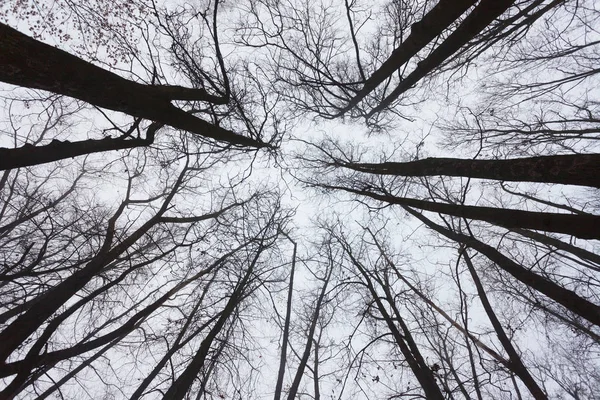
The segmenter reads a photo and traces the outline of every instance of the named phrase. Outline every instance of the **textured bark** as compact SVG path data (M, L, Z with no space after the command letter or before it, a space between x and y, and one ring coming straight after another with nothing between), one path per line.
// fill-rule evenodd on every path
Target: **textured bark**
M449 158L429 158L408 162L356 163L335 162L336 165L362 172L381 175L408 176L451 176L522 182L536 182L565 184L587 186L600 188L600 154L580 154L578 155L566 155L546 156L501 160L476 160Z
M372 115L384 109L388 106L402 94L415 85L416 83L442 64L445 60L453 54L482 31L513 4L516 0L482 0L475 8L449 36L426 58L417 65L416 69L412 72L384 99L368 115Z
M0 170L4 170L35 165L41 164L93 153L149 146L154 142L154 135L160 124L153 123L148 130L147 138L134 138L130 139L112 138L107 138L96 140L91 139L87 140L74 142L54 140L49 144L41 146L25 145L21 147L12 149L0 148Z
M519 281L553 300L567 309L594 324L600 327L600 307L593 303L579 296L574 292L563 287L542 276L537 274L531 270L518 264L493 247L474 238L445 228L435 223L416 211L409 207L404 207L405 210L424 223L428 227L450 239L472 248L485 256Z
M99 107L122 112L129 115L157 122L219 141L235 145L260 148L269 146L261 141L240 135L221 127L209 123L172 105L170 101L178 99L210 101L215 99L202 89L188 89L176 86L160 86L144 85L128 80L54 47L33 39L6 25L0 23L0 81L25 87L45 90L79 99Z
M585 239L600 239L600 216L590 215L579 215L555 213L532 212L528 211L490 207L484 207L432 202L417 199L398 197L386 194L375 193L369 190L359 190L340 186L320 185L328 189L344 190L348 192L365 196L387 203L418 208L424 210L464 218L485 221L509 229L522 228L561 233Z
M339 113L342 114L354 107L381 83L392 75L415 55L420 50L445 30L458 18L472 6L476 3L476 0L440 0L420 21L412 25L410 34L402 44L394 50L388 59L368 78L363 87L349 102L347 106Z

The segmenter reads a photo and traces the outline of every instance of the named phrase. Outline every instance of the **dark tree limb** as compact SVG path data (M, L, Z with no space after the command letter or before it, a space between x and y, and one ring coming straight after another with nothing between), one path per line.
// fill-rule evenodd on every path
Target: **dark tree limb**
M508 229L521 228L561 233L585 239L600 239L600 216L592 215L576 215L560 213L548 213L490 207L471 206L457 204L439 203L416 199L400 197L372 192L371 190L362 190L345 187L320 184L319 186L328 189L341 190L375 199L390 204L395 204L448 215L458 217L488 222Z
M418 63L417 68L412 72L385 98L374 108L369 112L369 116L381 111L387 107L401 95L430 73L437 68L448 58L482 31L497 18L507 10L516 0L481 0L475 8L449 36L424 60Z
M547 246L551 246L570 253L584 260L587 260L600 266L600 255L594 253L587 250L548 236L533 231L522 229L513 229L513 231L523 236L527 237Z
M285 372L285 368L287 360L287 351L289 336L289 332L292 308L293 290L297 251L297 243L284 233L284 234L293 245L292 261L290 275L287 301L286 308L286 314L284 323L281 348L280 361L277 379L274 396L274 400L280 400L283 386L283 381Z
M340 116L354 107L380 84L386 79L393 75L397 70L426 45L439 35L446 29L470 7L476 3L476 0L440 0L419 22L412 25L411 33L401 45L393 51L389 58L366 80L363 87L348 103L339 113ZM357 56L357 61L360 67L360 62Z
M509 369L518 376L525 385L536 400L547 400L547 396L534 379L529 372L498 319L489 300L477 273L474 267L466 249L462 248L460 253L463 257L475 284L478 296L491 323L502 345L509 357L510 361Z
M420 213L409 207L403 207L405 210L425 224L426 226L448 238L464 245L472 248L485 256L520 282L543 294L563 306L567 309L594 324L600 327L600 306L597 305L581 297L574 292L565 288L546 278L537 274L531 270L518 264L493 247L474 238L474 237L462 234L443 227L435 223Z
M154 141L156 131L164 125L158 123L154 123L148 128L146 138L134 138L130 139L116 138L107 138L96 140L92 139L74 142L54 140L49 145L37 146L27 144L21 147L12 149L0 148L0 170L5 170L41 164L84 155L113 150L129 149L139 147L145 147L151 145Z
M322 305L325 299L325 296L327 292L327 288L334 268L331 265L326 276L314 309L310 326L307 335L307 341L292 383L288 392L287 400L293 400L297 398L297 395L303 375L309 359L320 312L322 311Z
M554 183L586 186L600 188L600 154L578 154L576 155L558 155L499 160L482 160L447 158L429 158L407 162L356 163L334 160L332 165L372 174L402 176L451 176L521 182L531 182Z
M412 338L410 331L402 319L398 309L394 305L395 300L384 282L379 279L375 278L385 292L386 298L378 294L371 277L372 273L355 257L349 245L339 240L341 244L353 265L357 268L362 276L374 302L404 357L423 390L427 399L438 400L444 399L431 370L426 364L416 344ZM384 303L385 299L393 309L395 317L389 313ZM395 320L401 325L402 334L396 325Z
M0 81L24 87L39 89L76 98L96 106L125 113L129 115L153 121L219 141L229 143L236 146L258 148L269 147L268 144L256 139L240 135L222 127L210 123L172 105L171 101L176 99L208 101L215 100L202 89L188 89L177 86L164 86L144 85L128 80L57 48L31 38L0 22Z

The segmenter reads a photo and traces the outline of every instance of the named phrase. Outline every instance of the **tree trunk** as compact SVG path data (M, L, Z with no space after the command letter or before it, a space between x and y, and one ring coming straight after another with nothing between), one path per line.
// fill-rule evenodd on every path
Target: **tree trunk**
M138 147L143 147L151 145L154 141L155 132L161 127L161 124L153 123L148 129L146 138L133 138L129 139L119 138L107 138L96 140L91 139L80 141L71 142L54 140L49 144L42 146L34 146L30 144L26 144L21 147L12 149L0 148L0 170L4 170L35 165L41 164L93 153L115 150L128 149Z
M341 115L354 107L380 84L391 76L415 55L420 50L445 30L458 18L472 6L476 3L476 0L440 0L419 22L412 25L410 34L401 44L398 48L394 49L389 58L368 78L363 87L349 102L347 106L340 112Z
M600 327L600 307L555 283L518 264L501 253L496 249L470 236L455 232L445 228L435 223L416 211L408 207L404 207L406 211L422 221L425 225L452 240L470 247L484 255L499 266L502 269L524 284L545 295L549 298L562 305L567 309L594 324Z
M392 196L387 194L380 194L367 190L361 190L338 186L320 185L325 188L341 190L356 194L367 196L377 200L391 204L396 204L463 218L485 221L509 229L522 228L561 233L585 239L600 239L600 216L590 215L577 215L561 213L547 213L489 207L470 206L457 204L439 203L416 199Z
M544 392L533 378L523 363L520 356L517 352L497 317L489 301L486 293L467 252L465 248L460 251L464 257L467 266L477 289L478 296L491 323L502 345L509 357L510 362L509 369L518 376L525 385L536 400L545 400L548 398Z
M408 162L360 163L339 163L344 167L362 172L381 175L408 176L451 176L477 178L506 181L555 183L586 186L600 188L600 154L579 154L577 155L566 155L546 156L501 160L477 160L446 158L430 158Z
M98 107L119 111L129 115L157 122L219 141L235 145L260 148L268 145L260 141L240 135L221 127L209 123L172 105L171 100L179 99L212 100L203 89L192 89L145 85L128 80L59 49L31 38L0 22L0 81L24 87L40 89L76 98Z
M392 93L382 100L369 114L369 116L381 111L391 104L392 102L443 63L449 57L457 51L493 22L497 18L507 10L510 6L514 4L515 0L481 0L475 8L447 38L421 62L419 62L415 70L405 77Z

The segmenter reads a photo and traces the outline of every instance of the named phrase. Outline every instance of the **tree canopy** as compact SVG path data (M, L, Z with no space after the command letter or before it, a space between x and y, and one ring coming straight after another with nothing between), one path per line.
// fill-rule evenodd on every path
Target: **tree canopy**
M158 1L150 0L8 0L0 4L0 399L6 399L339 399L597 399L600 391L600 137L600 7L595 0L326 0Z

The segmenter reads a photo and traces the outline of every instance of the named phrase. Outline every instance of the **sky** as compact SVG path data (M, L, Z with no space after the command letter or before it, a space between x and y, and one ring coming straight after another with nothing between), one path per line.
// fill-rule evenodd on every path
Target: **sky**
M228 197L248 195L256 187L276 188L283 193L283 206L295 210L290 230L306 260L297 269L298 298L305 298L320 286L311 273L323 267L310 243L319 239L315 225L317 221L339 219L358 243L362 238L362 225L384 229L382 235L410 273L429 285L440 304L456 318L460 296L453 278L457 250L432 235L430 231L395 207L370 209L351 196L311 189L295 178L328 179L336 174L314 173L296 155L315 154L309 144L333 139L363 155L363 161L406 160L412 157L473 157L479 145L451 147L444 144L454 137L444 132L444 126L454 122L473 121L471 113L488 113L491 126L538 118L536 112L574 113L560 101L586 101L595 105L594 80L542 94L535 99L518 104L495 102L495 97L482 95L482 87L536 77L544 80L562 73L559 65L540 74L535 64L521 76L491 71L484 65L476 63L461 71L463 78L444 73L430 85L416 87L396 109L401 116L391 115L382 133L368 128L360 118L327 119L302 114L280 98L274 110L281 121L283 136L278 154L235 154L198 180L195 194L178 199L177 211L194 209L207 210L216 205L209 193L216 188L226 192ZM41 39L134 80L150 81L153 63L158 66L164 83L189 85L185 69L176 63L167 37L150 24L155 19L145 2L140 8L130 8L130 2L101 0L44 2L11 0L0 4L0 19L26 32L31 24ZM244 29L256 27L256 21L247 17L247 3L237 4L223 3L219 33L225 60L236 80L233 84L251 100L257 100L258 86L268 78L277 52L264 48L239 48ZM259 399L272 397L278 356L280 335L272 312L265 318L258 309L249 306L245 320L251 338L247 351L259 372L253 376L242 358L234 363L252 382L242 383L248 390L256 386ZM0 144L9 147L34 140L45 125L45 101L28 103L11 99L39 94L3 84L4 112L0 121ZM133 164L132 157L124 164L117 161L122 153L92 155L86 161L100 170L86 180L84 201L99 202L110 208L117 207L124 195L127 171ZM129 117L69 101L64 104L67 112L83 107L47 133L46 142L54 138L98 138L110 133L106 115L119 125L132 123ZM371 353L369 365L342 397L377 398L395 385L402 386L412 378L393 377L396 361L383 344ZM556 337L546 337L543 329L529 323L508 300L501 310L503 318L523 320L522 332L515 332L515 340L530 360L543 357ZM581 204L591 210L597 209L597 191L561 186L518 184L519 189L527 193L536 192L553 201ZM359 41L363 49L374 49L373 36L389 26L377 9L385 3L355 2L355 20L360 29ZM497 205L535 209L545 207L505 194L496 186L473 180L468 197L470 204ZM155 168L136 190L147 195L157 192L173 177L167 174L181 168L182 160L170 161L153 154L150 161ZM204 57L202 66L208 69L215 60L209 32L198 16L188 21L182 33L199 42L192 59ZM478 302L471 284L465 284L473 332L478 332L500 353L501 349ZM480 157L502 157L512 154L545 154L560 151L556 145L545 144L532 148L507 143L505 147L486 143ZM323 18L323 30L336 33L340 39L332 41L333 62L349 52L345 18ZM323 395L340 396L338 379L346 378L336 368L348 359L332 350L332 359L323 364L323 373L333 372L323 380ZM344 341L359 315L340 315L332 323L326 337L337 345ZM119 372L132 370L125 380L130 383L142 376L147 366L130 367L131 358L109 351L116 365L113 380L118 382ZM50 187L56 189L66 184L82 160L67 160ZM158 147L195 139L165 129L159 133ZM243 61L264 67L257 71L258 81L243 87ZM160 270L145 290L164 289L171 276L169 270ZM360 326L354 345L356 352L380 326ZM113 26L123 20L128 21L123 36L115 37L109 29L93 30L96 22ZM487 230L489 243L504 243L509 250L511 243L500 229ZM181 3L174 1L158 5L172 11L203 6L205 2ZM308 299L294 303L294 322L298 322L312 301ZM285 303L285 284L273 284L279 290L272 300L281 312ZM592 27L580 27L564 33L565 42L579 38L578 29L590 29L590 41L598 36ZM127 223L134 227L150 210L131 209ZM468 182L459 178L445 180L453 195ZM288 243L281 256L282 271L288 270L291 247ZM104 391L100 378L89 372L90 388ZM571 141L578 150L596 149L592 141ZM260 122L265 110L258 106L250 108L251 116ZM31 169L40 176L49 173L49 165ZM422 186L405 189L412 195L424 193ZM241 126L239 119L222 122L233 128ZM500 305L504 295L491 290L494 300ZM597 244L576 242L591 250L599 250ZM337 11L341 3L321 2ZM300 43L297 48L311 52L312 46ZM296 32L290 32L290 43L297 44ZM288 383L295 366L293 362L285 379ZM261 292L261 306L271 299ZM295 335L295 350L300 349L301 340ZM225 190L232 182L240 182L233 190ZM536 26L533 33L545 32L543 27ZM596 350L589 355L597 365ZM359 302L355 294L346 300ZM555 391L556 383L549 382L548 387ZM120 398L123 394L117 391L110 395ZM287 12L291 3L281 3ZM382 377L381 366L389 368ZM590 375L598 372L595 364Z

